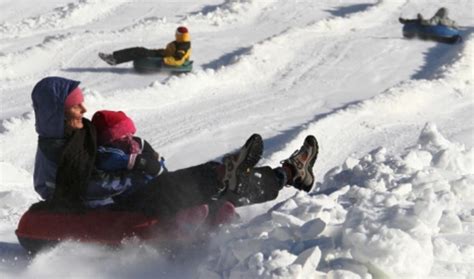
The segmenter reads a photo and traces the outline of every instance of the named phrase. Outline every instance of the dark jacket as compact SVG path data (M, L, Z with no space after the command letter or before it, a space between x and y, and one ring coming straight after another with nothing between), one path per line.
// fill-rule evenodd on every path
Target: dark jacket
M52 199L56 185L56 174L60 157L66 141L64 134L64 125L65 121L64 114L64 103L69 93L79 85L78 81L69 80L57 77L49 77L42 80L36 84L33 90L32 95L33 106L35 114L35 128L38 135L38 144L35 161L34 176L34 185L35 189L43 199L47 200Z
M71 80L58 77L47 77L36 84L32 93L32 97L36 120L35 127L38 134L38 146L35 159L34 178L34 186L36 191L44 200L52 200L57 186L58 170L64 150L70 139L64 134L64 103L69 93L79 85L78 81ZM121 167L127 165L129 159L128 154L119 154L114 150L101 147L93 157L102 158L106 157L110 161L102 164L110 164L107 173L94 167L83 192L81 198L87 205L92 207L112 203L114 198L131 193L147 184L153 178L138 171L131 171ZM112 155L103 155L111 152Z
M425 25L432 25L430 26L443 25L451 28L455 28L458 29L456 22L448 17L448 9L443 7L438 10L433 17L428 20L421 19L421 23Z

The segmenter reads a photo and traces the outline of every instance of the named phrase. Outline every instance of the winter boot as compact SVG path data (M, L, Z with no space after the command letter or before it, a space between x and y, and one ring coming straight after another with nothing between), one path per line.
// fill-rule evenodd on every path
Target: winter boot
M113 54L108 54L100 52L99 51L98 55L100 58L108 64L111 65L116 65L117 63L116 59L114 58Z
M223 187L223 191L230 191L237 195L241 194L242 190L242 186L240 182L240 178L243 174L247 173L257 164L261 157L263 152L263 142L262 137L258 134L253 134L246 142L245 144L238 152L224 156L223 163L225 170L224 176L222 180Z
M304 142L301 148L297 150L287 159L281 162L284 168L290 168L292 175L288 180L288 184L292 185L298 189L303 190L309 192L314 184L314 175L312 170L318 154L319 149L317 139L311 135L306 137Z

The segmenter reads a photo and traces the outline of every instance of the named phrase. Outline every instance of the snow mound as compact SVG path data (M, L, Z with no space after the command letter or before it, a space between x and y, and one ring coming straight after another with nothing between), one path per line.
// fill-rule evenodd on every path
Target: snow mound
M21 22L15 23L11 23L7 22L0 25L0 34L7 34L12 37L24 35L30 33L34 33L39 31L52 30L60 28L64 29L85 24L95 20L108 13L124 3L121 1L87 0L80 0L75 3L70 3L56 8L51 12L38 16L23 19Z
M201 279L213 272L229 278L297 278L372 278L425 278L430 272L436 252L436 257L448 257L439 247L450 247L446 253L461 255L455 244L434 238L441 233L462 233L461 217L463 213L459 204L467 195L468 186L473 184L473 149L466 150L464 146L449 141L441 135L434 124L427 124L423 130L416 145L408 148L401 156L391 155L381 146L359 159L349 158L344 164L329 171L319 187L320 192L315 194L298 193L289 199L277 205L267 213L257 217L247 224L234 225L216 237L210 258L200 269Z
M66 34L46 36L41 43L31 46L22 50L6 54L0 57L0 69L1 79L7 81L16 80L30 76L40 71L43 66L49 64L57 54L67 43L77 39L77 37L67 32ZM31 62L36 57L35 63L34 67Z
M230 24L238 22L243 22L256 17L261 11L267 7L278 2L274 0L268 1L244 0L226 0L224 3L210 7L187 17L186 20L196 22L206 22L212 25L219 26L225 24Z
M9 163L0 162L0 179L2 182L2 189L0 189L0 222L3 225L9 224L10 225L16 226L21 216L32 203L37 201L37 196L32 189L31 184L32 178L31 174L24 170L20 169Z

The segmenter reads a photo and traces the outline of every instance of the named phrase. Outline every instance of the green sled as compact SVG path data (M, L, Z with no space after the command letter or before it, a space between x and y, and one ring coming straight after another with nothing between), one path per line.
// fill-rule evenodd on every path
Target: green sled
M161 57L149 57L145 58L138 59L133 61L133 66L136 71L141 72L150 72L167 71L179 73L186 73L192 71L193 61L186 61L183 65L179 66L173 66L165 65Z

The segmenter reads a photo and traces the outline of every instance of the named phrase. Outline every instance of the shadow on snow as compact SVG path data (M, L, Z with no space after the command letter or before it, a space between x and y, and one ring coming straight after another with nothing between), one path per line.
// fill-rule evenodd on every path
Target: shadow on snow
M216 70L221 67L224 66L231 64L240 56L244 54L249 52L251 49L251 47L244 47L246 48L241 48L234 51L226 54L217 59L206 64L203 64L202 67L204 69L211 69Z
M344 17L351 14L363 11L375 5L376 4L372 4L366 3L368 4L358 4L340 7L332 9L326 10L324 10L328 12L334 16L340 17Z
M0 241L0 273L7 274L12 273L12 274L25 269L28 265L31 259L32 259L32 255L31 255L22 248L19 243L14 243L4 242Z
M125 74L136 74L137 72L132 68L124 68L100 67L96 68L92 67L86 67L82 68L76 67L72 67L70 68L66 68L62 70L66 72L85 73L89 72L96 73L106 73Z
M443 71L443 66L452 64L454 62L458 59L458 55L462 50L464 48L464 44L462 42L451 45L452 44L436 43L436 45L428 50L424 55L425 57L425 63L416 73L412 75L411 79L433 79L438 77ZM474 31L474 27L463 27L460 31L462 37L465 41Z

